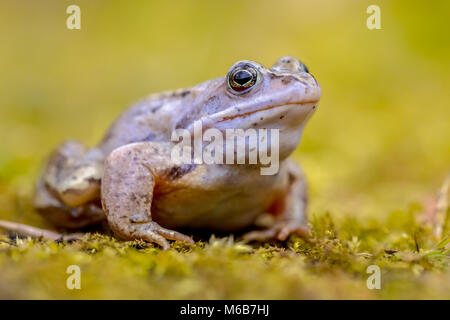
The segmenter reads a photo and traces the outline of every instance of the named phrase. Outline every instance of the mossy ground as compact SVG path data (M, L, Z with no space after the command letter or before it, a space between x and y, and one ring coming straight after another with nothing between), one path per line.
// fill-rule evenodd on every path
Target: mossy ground
M272 298L276 299L321 298L450 298L448 222L437 222L444 230L437 237L432 222L437 193L450 169L450 131L449 120L450 47L448 27L450 1L377 0L381 10L381 30L369 30L366 26L368 0L342 2L333 0L311 1L234 0L222 1L75 1L81 8L82 30L68 30L65 25L66 9L74 1L4 1L0 4L0 71L0 218L51 229L30 207L33 185L43 160L58 143L74 138L92 146L99 141L108 126L126 106L150 93L189 86L223 75L234 62L244 59L256 60L268 67L283 55L294 55L304 61L322 87L322 97L317 112L306 126L299 150L293 156L303 167L309 183L309 222L313 236L308 240L293 237L283 244L275 242L244 244L237 238L204 238L191 248L177 244L166 253L151 244L118 241L106 235L92 234L73 244L11 238L0 232L0 298L200 298ZM82 274L81 290L67 290L68 265L80 265ZM381 271L381 290L369 290L366 285L368 265L378 265ZM449 212L441 207L441 218Z
M117 299L381 299L409 299L450 298L450 278L449 267L450 237L444 237L440 242L433 234L432 226L417 222L421 207L411 207L407 212L393 212L384 223L374 220L359 221L353 218L347 218L337 221L328 213L310 218L311 238L292 237L285 243L274 242L247 244L237 241L231 236L220 238L213 236L207 241L198 240L193 248L175 242L169 251L163 251L157 246L140 241L123 242L104 234L88 233L82 240L66 243L0 236L0 298ZM66 272L69 265L78 265L81 271L81 290L69 290L65 284L69 276ZM368 290L367 280L372 273L366 268L371 265L379 266L381 273L381 289ZM448 234L448 228L444 227L444 234Z

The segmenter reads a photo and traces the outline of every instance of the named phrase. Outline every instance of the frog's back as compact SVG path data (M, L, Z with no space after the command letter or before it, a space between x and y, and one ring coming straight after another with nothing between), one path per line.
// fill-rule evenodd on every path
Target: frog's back
M173 123L173 114L178 107L179 103L173 93L163 93L161 94L153 94L141 100L122 113L110 127L99 144L98 148L104 152L105 156L118 147L132 143L148 141L168 141L170 138L170 134Z
M143 99L124 112L111 126L98 146L105 156L118 147L135 142L156 141L154 142L170 141L171 135L174 129L183 128L188 127L191 123L205 115L215 111L220 103L218 97L223 91L223 78L217 78L215 79L206 81L193 87L168 91L158 94L152 94Z

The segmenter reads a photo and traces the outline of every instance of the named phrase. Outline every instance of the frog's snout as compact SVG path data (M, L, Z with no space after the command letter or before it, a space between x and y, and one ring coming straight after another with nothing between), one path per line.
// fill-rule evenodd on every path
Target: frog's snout
M276 72L283 73L292 73L294 74L302 72L309 72L307 67L301 62L296 58L292 56L286 56L277 60L275 64L271 67L271 70Z
M313 75L309 73L308 68L303 63L293 56L286 56L277 60L277 62L271 67L270 71L274 73L278 77L282 76L282 84L296 91L294 94L299 94L298 101L319 101L321 94L321 90L319 85ZM293 83L292 79L299 80Z

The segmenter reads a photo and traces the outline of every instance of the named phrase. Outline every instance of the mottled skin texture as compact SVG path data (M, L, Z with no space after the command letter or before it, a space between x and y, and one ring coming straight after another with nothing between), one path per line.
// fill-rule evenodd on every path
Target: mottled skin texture
M270 69L249 61L238 62L231 69L250 64L258 72L258 82L245 94L237 94L227 84L227 76L208 81L191 88L159 94L152 94L123 113L110 128L98 146L88 150L78 142L68 141L55 150L49 159L38 182L34 202L36 209L57 226L74 229L98 223L105 219L118 237L125 239L142 239L160 244L164 249L169 247L167 240L180 240L192 244L191 238L173 230L180 227L203 228L211 230L232 231L251 226L261 214L271 212L275 218L271 226L244 235L247 240L274 238L285 240L289 234L303 230L305 221L306 187L300 168L288 158L299 143L304 125L314 111L320 98L320 86L295 57L283 57ZM171 161L170 150L173 145L170 139L173 130L179 128L191 129L195 120L202 120L204 128L216 128L222 130L229 128L275 128L280 130L280 171L274 175L260 175L260 165L221 165L191 164L177 165Z

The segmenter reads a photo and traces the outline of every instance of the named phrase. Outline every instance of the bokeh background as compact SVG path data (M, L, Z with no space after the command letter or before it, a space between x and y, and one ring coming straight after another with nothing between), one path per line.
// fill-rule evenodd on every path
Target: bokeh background
M450 1L373 1L295 0L211 1L201 0L179 1L1 1L0 12L0 217L42 226L47 225L28 208L34 180L43 159L59 142L73 138L94 146L117 115L128 106L148 93L190 86L224 74L236 60L251 59L270 67L280 56L294 55L305 63L321 85L323 94L318 110L307 126L300 146L294 156L303 166L310 184L310 217L330 212L337 221L344 217L375 220L382 225L396 211L407 211L418 206L436 192L450 169L450 31ZM66 6L77 3L81 9L81 30L67 30L66 25ZM375 3L381 7L381 30L368 30L366 7ZM15 288L11 296L52 297L46 290L26 294Z

